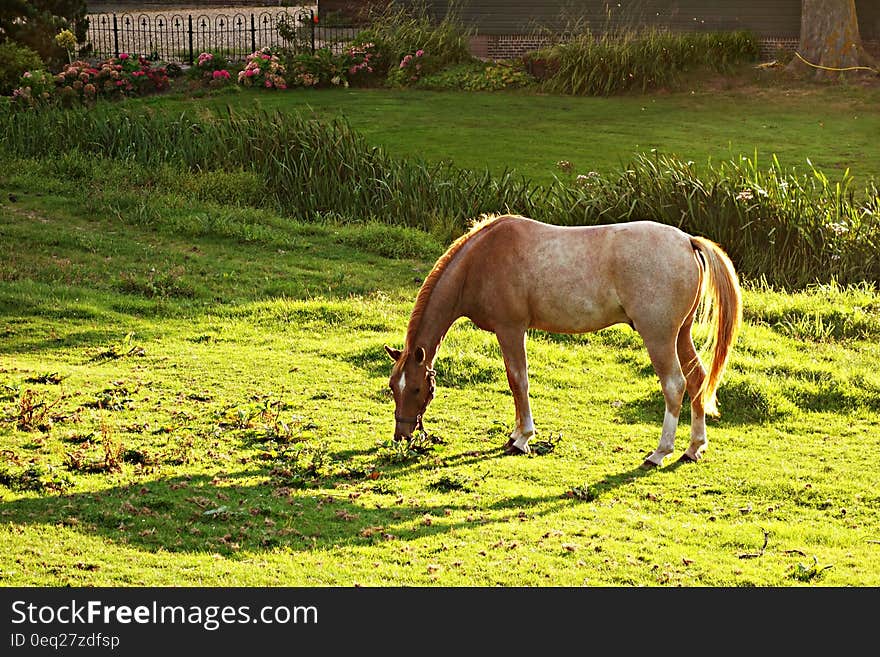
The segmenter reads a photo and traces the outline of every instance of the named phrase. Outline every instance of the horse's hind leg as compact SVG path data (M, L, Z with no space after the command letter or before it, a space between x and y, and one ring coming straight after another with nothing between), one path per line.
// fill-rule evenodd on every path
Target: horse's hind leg
M691 400L691 443L679 460L686 462L694 462L700 459L707 445L707 441L704 404L698 393L706 376L706 372L697 354L692 339L691 330L693 316L683 325L678 335L677 344L678 356L686 378L688 395Z
M530 407L527 358L525 348L525 329L520 329L496 330L496 335L503 355L509 386L513 395L516 414L516 425L505 448L510 453L530 453L528 442L535 433L535 429Z
M649 468L661 465L665 457L673 451L676 432L686 384L686 380L681 368L674 338L666 337L654 340L647 336L643 336L652 363L660 382L665 401L665 412L661 436L657 449L644 461L642 467Z

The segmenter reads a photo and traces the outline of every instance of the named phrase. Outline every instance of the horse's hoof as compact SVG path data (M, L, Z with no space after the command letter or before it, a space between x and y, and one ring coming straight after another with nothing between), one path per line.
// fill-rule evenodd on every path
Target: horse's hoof
M655 463L647 459L641 464L640 469L645 470L651 470L658 467L658 464Z
M518 455L530 453L527 450L522 450L516 446L512 440L506 444L504 448L504 452L509 455Z
M504 444L504 449L507 450L512 446L514 445L514 440L515 439L511 438Z
M699 459L695 457L688 455L685 451L678 460L679 463L697 463Z

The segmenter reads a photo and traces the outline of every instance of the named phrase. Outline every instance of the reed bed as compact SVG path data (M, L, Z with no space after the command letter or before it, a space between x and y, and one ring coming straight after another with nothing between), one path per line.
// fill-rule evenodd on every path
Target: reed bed
M636 30L619 30L596 35L588 30L570 35L564 40L529 56L530 60L542 62L548 73L543 85L548 92L578 95L609 95L635 89L644 90L675 86L686 72L705 71L728 74L736 64L758 60L760 46L752 34L742 31L716 32L674 33L657 28Z
M245 172L259 183L260 194L250 194L250 204L275 209L300 221L313 221L330 215L354 222L375 222L423 229L446 241L463 232L472 219L484 213L512 212L563 225L588 225L645 219L675 225L693 234L703 235L723 244L744 276L793 289L817 282L880 282L880 194L873 180L858 189L848 171L839 181L831 181L819 170L796 175L772 161L763 169L756 157L732 160L697 170L693 163L657 153L638 155L627 167L610 175L566 170L549 185L535 185L509 171L499 175L459 168L448 162L436 163L397 158L369 144L343 120L323 122L294 115L261 112L171 116L148 111L131 112L117 106L100 106L89 110L0 111L0 148L10 156L26 158L99 158L163 170L214 172ZM241 181L240 176L216 177L220 180Z

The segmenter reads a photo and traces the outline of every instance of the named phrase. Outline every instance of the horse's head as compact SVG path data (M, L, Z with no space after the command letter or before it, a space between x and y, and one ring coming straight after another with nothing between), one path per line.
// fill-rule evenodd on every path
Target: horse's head
M435 387L435 372L429 366L424 348L418 347L411 351L402 351L385 346L385 350L394 362L389 383L395 402L395 426L394 439L411 438L413 433L417 429L423 430L422 417L428 405L433 398Z

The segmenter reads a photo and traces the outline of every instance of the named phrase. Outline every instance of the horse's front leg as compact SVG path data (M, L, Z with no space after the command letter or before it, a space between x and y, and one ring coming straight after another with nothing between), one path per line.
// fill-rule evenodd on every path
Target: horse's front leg
M530 453L528 442L536 434L531 411L529 399L528 367L525 346L526 333L524 328L514 330L497 330L496 334L504 360L508 382L514 399L516 419L516 425L505 448L508 453Z

